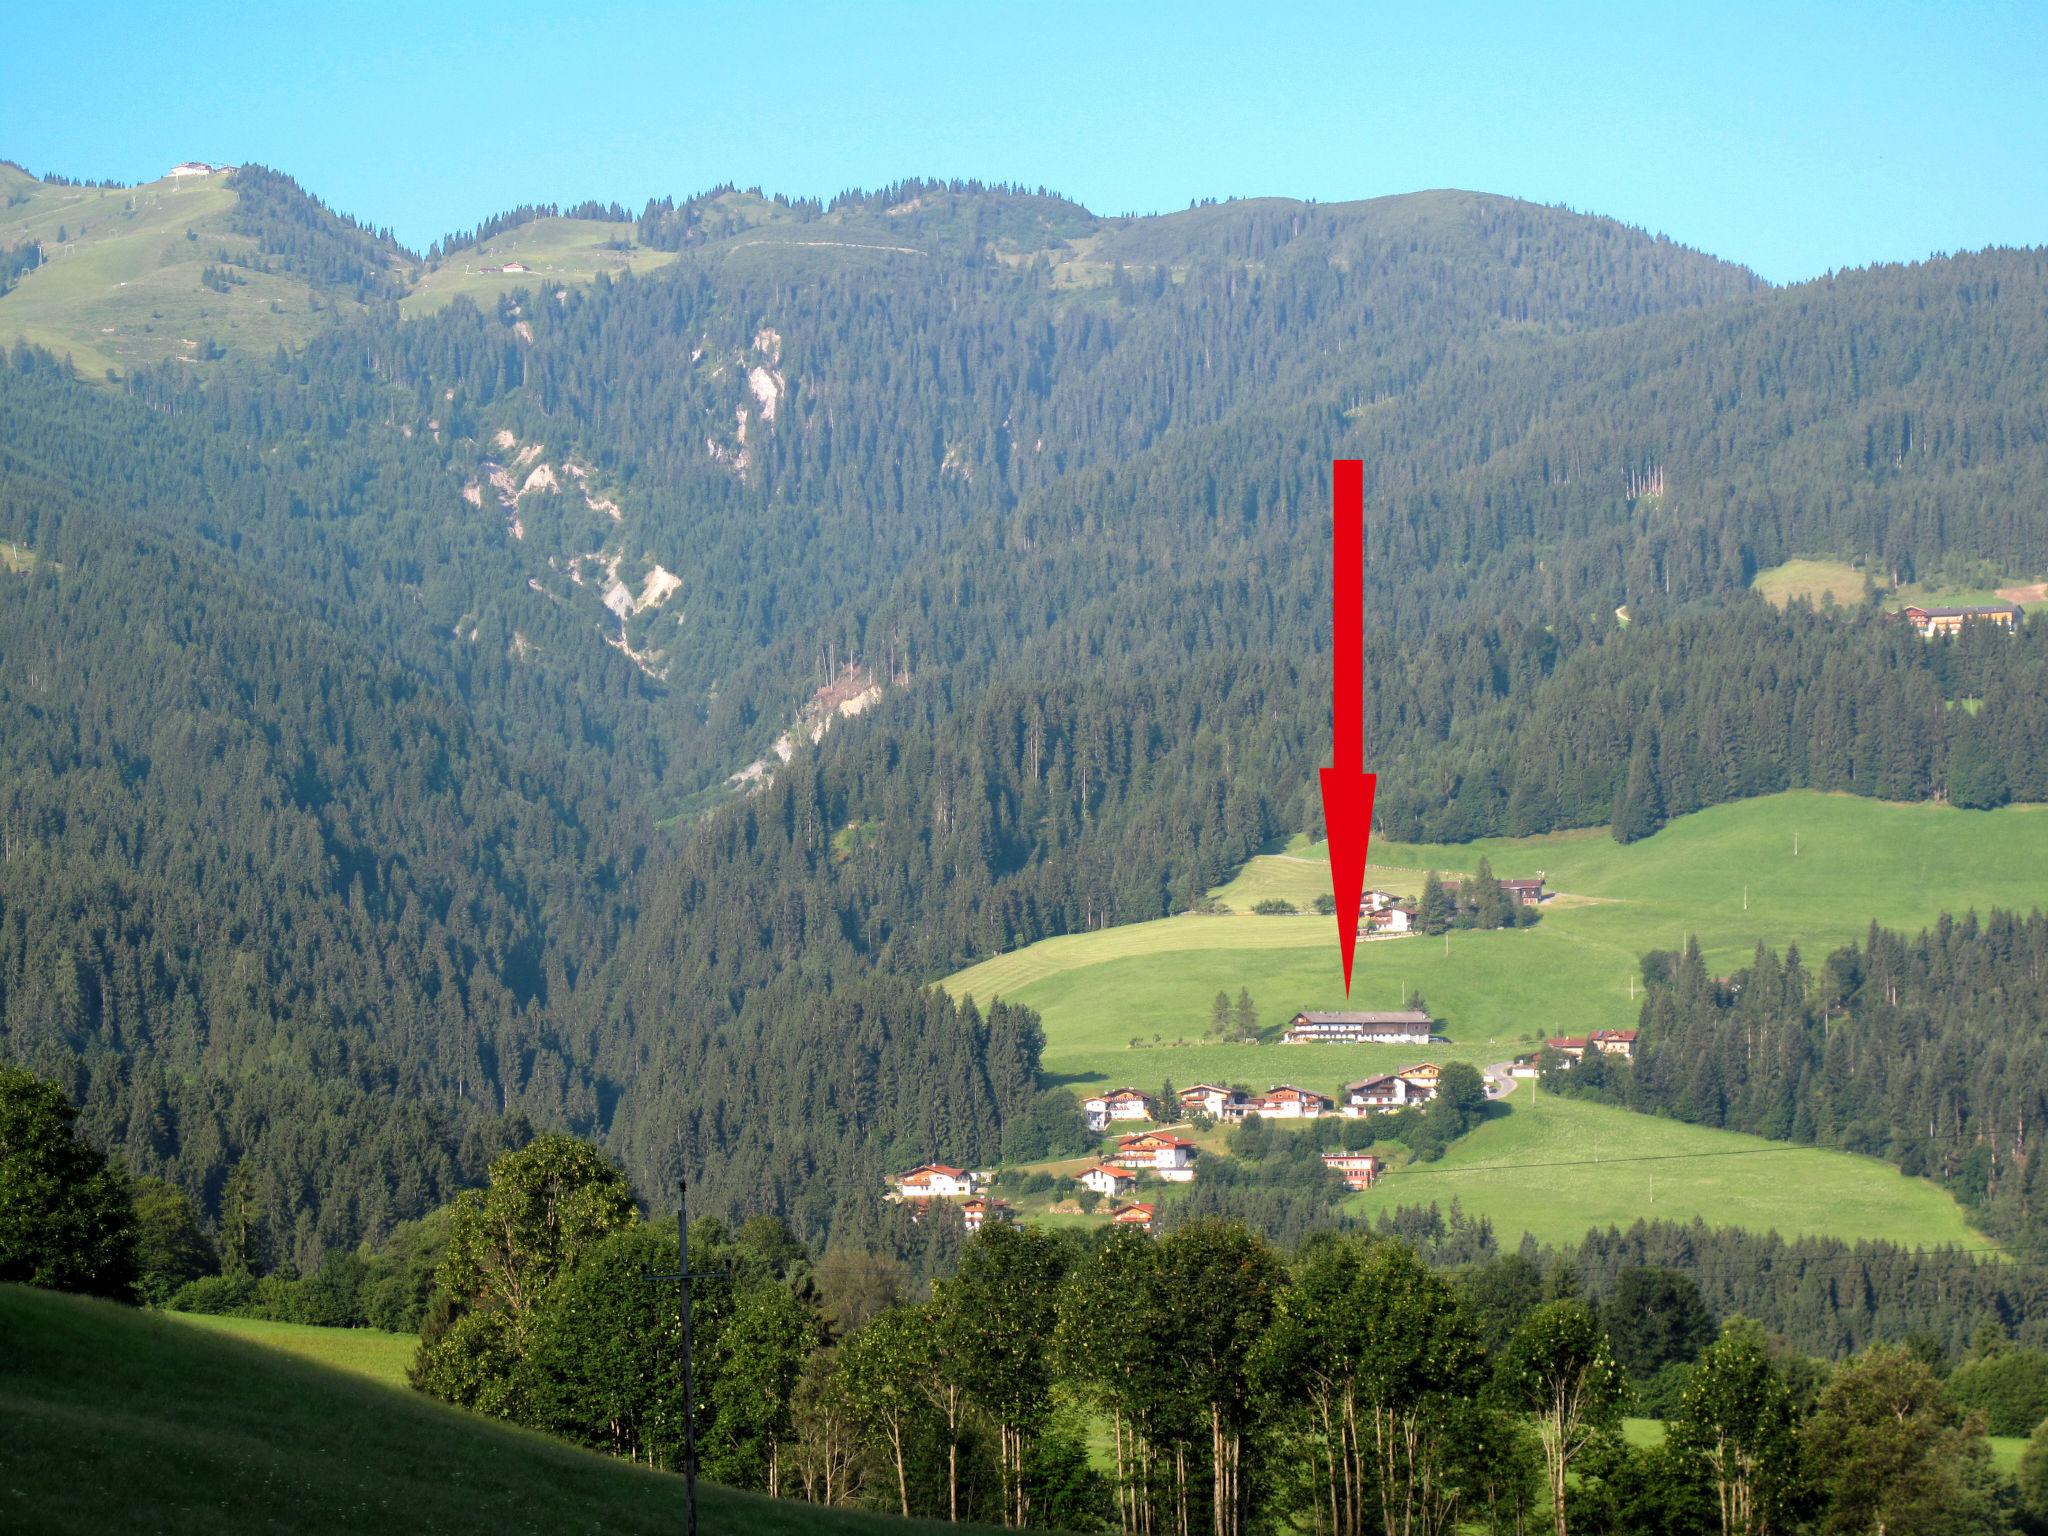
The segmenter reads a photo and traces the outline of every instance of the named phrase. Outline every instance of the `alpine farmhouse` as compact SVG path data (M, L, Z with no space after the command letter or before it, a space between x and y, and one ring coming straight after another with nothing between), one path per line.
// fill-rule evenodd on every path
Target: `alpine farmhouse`
M1283 1044L1334 1043L1353 1044L1429 1044L1433 1037L1434 1022L1424 1010L1380 1011L1302 1011L1293 1016L1282 1039Z

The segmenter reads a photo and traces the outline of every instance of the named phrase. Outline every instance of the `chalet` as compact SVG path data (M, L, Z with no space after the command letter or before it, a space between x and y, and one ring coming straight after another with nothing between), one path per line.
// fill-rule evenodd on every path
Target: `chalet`
M970 1172L944 1164L927 1164L913 1169L895 1179L897 1198L902 1199L917 1199L971 1197L975 1194L976 1177Z
M1634 1029L1621 1030L1595 1030L1588 1037L1594 1047L1604 1053L1629 1058L1633 1057L1638 1034Z
M1367 1153L1339 1151L1324 1153L1321 1160L1325 1166L1341 1173L1348 1187L1354 1190L1368 1189L1383 1170L1383 1164L1377 1156Z
M1137 1174L1127 1169L1104 1164L1089 1168L1079 1175L1079 1182L1096 1194L1118 1197L1135 1190L1138 1180Z
M1955 634L1968 622L1986 622L2009 628L2015 625L2021 610L2015 604L2001 604L1952 607L1933 607L1907 606L1899 614L1926 639Z
M1112 1219L1116 1225L1134 1227L1147 1233L1151 1230L1156 1208L1150 1203L1138 1202L1121 1207L1114 1214Z
M1121 1168L1149 1170L1168 1182L1188 1182L1195 1177L1194 1165L1197 1149L1192 1142L1167 1132L1149 1132L1122 1137L1108 1161Z
M1290 1085L1273 1085L1265 1094L1252 1097L1235 1106L1233 1119L1256 1113L1263 1118L1298 1119L1313 1119L1328 1113L1334 1108L1333 1101L1326 1096Z
M167 179L181 179L208 176L223 168L204 162L184 162L172 167L167 174Z
M1008 1203L999 1199L976 1197L965 1202L961 1208L966 1231L970 1234L977 1232L987 1223L1005 1224L1014 1222L1015 1213Z
M1434 1096L1440 1083L1441 1069L1434 1063L1421 1063L1401 1070L1397 1075L1409 1083L1413 1089L1423 1091L1430 1097Z
M1427 1044L1432 1040L1433 1021L1427 1013L1418 1009L1386 1012L1331 1011L1327 1012L1303 1011L1292 1017L1282 1043L1316 1043Z
M1218 1120L1225 1118L1232 1107L1244 1102L1245 1095L1239 1090L1212 1084L1197 1084L1179 1091L1178 1098L1181 1109L1186 1113L1203 1112Z
M1426 1102L1436 1095L1435 1081L1417 1082L1401 1072L1360 1080L1346 1085L1344 1092L1345 1114L1354 1117L1397 1110Z
M1503 892L1518 903L1525 906L1536 906L1546 899L1544 878L1539 877L1532 879L1501 879L1499 884Z
M1395 904L1376 909L1364 915L1364 920L1369 931L1375 933L1405 934L1415 930L1417 918L1416 909L1407 905Z
M1155 1119L1152 1099L1136 1088L1125 1087L1085 1099L1083 1107L1089 1129L1100 1130L1113 1121L1139 1121Z
M1361 892L1360 912L1362 918L1397 904L1400 899L1392 893L1382 890L1372 889Z
M504 264L500 270L507 274L524 274L533 270L522 262L512 261Z
M1589 1040L1585 1037L1553 1037L1545 1040L1545 1048L1555 1051L1573 1061L1579 1060L1589 1047Z

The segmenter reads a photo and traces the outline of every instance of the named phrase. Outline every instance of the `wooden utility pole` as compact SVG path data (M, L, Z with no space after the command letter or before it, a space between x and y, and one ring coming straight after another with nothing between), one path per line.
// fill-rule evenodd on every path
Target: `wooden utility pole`
M683 1376L684 1470L686 1486L686 1536L698 1536L697 1456L694 1423L692 1324L692 1281L702 1277L693 1273L689 1266L687 1214L687 1177L681 1177L678 1182L679 1202L678 1215L679 1271L668 1273L642 1271L645 1279L678 1281L680 1292L681 1347Z

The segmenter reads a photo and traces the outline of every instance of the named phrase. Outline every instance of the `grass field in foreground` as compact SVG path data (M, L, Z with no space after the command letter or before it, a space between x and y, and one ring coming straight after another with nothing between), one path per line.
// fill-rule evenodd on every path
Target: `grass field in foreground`
M228 1316L164 1313L167 1320L241 1339L391 1386L405 1388L407 1370L419 1345L418 1336L371 1329L323 1327Z
M1367 1215L1398 1206L1459 1203L1469 1216L1490 1218L1506 1246L1527 1230L1541 1242L1575 1242L1593 1227L1628 1226L1638 1218L1692 1220L1788 1236L1881 1237L1909 1246L1986 1246L1945 1192L1874 1159L1776 1142L1549 1095L1525 1083L1439 1162L1398 1169L1345 1203L1354 1212Z
M0 1529L12 1533L176 1532L244 1536L250 1531L333 1532L433 1531L447 1536L672 1531L681 1525L681 1480L581 1450L237 1338L108 1303L0 1285ZM936 1531L941 1527L757 1497L707 1485L702 1493L703 1529L718 1536Z

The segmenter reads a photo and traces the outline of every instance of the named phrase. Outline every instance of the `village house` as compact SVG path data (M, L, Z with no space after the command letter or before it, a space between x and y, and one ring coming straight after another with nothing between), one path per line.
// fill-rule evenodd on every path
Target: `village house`
M976 1192L975 1176L970 1172L944 1164L926 1164L913 1169L895 1179L897 1198L909 1200L939 1198L972 1197Z
M1414 931L1417 917L1416 908L1403 904L1394 904L1378 908L1364 915L1364 920L1369 931L1375 933L1405 934Z
M1085 1169L1078 1177L1081 1184L1094 1193L1115 1198L1135 1190L1138 1180L1135 1172L1104 1164Z
M1545 880L1541 877L1531 879L1501 879L1499 884L1504 893L1523 906L1535 906L1545 900Z
M1597 1030L1592 1032L1589 1038L1594 1047L1605 1053L1629 1058L1633 1057L1638 1032L1633 1029L1621 1030Z
M1515 1057L1510 1065L1508 1074L1511 1078L1527 1080L1536 1078L1540 1076L1538 1057L1534 1052Z
M1436 1095L1438 1068L1425 1064L1405 1071L1363 1079L1346 1085L1344 1092L1344 1113L1353 1117L1394 1111L1427 1102Z
M1562 1055L1574 1062L1580 1058L1588 1048L1589 1042L1586 1037L1552 1037L1545 1040L1545 1047Z
M1005 1224L1014 1222L1015 1213L1005 1200L977 1197L965 1202L961 1208L966 1231L971 1235L990 1222Z
M1191 1114L1199 1111L1219 1120L1226 1118L1232 1106L1242 1103L1245 1096L1240 1090L1212 1084L1197 1084L1179 1091L1178 1098L1182 1112Z
M1248 1115L1255 1114L1263 1118L1294 1119L1313 1119L1330 1112L1334 1106L1332 1100L1326 1096L1290 1085L1281 1084L1272 1086L1265 1094L1251 1097L1232 1107L1231 1118L1240 1120Z
M1108 1161L1121 1168L1149 1170L1168 1182L1189 1182L1195 1177L1194 1162L1198 1150L1192 1142L1167 1132L1148 1132L1122 1137Z
M1311 1043L1430 1044L1434 1020L1420 1009L1382 1012L1338 1011L1303 1011L1292 1017L1282 1043Z
M1156 1208L1151 1203L1137 1202L1116 1209L1112 1219L1118 1226L1130 1226L1146 1232L1151 1230Z
M1376 889L1362 891L1360 902L1360 916L1364 917L1396 904L1400 899L1392 893Z
M1340 1151L1324 1153L1321 1160L1325 1166L1341 1173L1347 1186L1355 1191L1369 1188L1379 1175L1383 1165L1378 1157L1370 1153Z
M524 274L533 270L522 262L515 260L504 264L500 270L507 274Z
M1083 1107L1089 1129L1099 1131L1113 1121L1140 1121L1156 1119L1152 1099L1136 1088L1124 1087L1084 1099Z
M1982 621L2009 628L2015 625L2021 610L2015 605L2007 603L1992 605L1975 605L1952 607L1934 607L1906 606L1899 614L1926 639L1955 634L1967 623Z
M184 162L172 167L167 174L168 179L180 179L213 175L218 168L206 162Z

